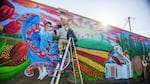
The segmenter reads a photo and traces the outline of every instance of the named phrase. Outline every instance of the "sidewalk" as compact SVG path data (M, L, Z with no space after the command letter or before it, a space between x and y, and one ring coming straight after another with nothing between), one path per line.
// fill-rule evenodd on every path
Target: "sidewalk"
M21 75L20 75L14 78L9 81L1 83L0 84L50 84L51 78L47 76L41 81L37 79L38 77L38 71L37 69L33 71L35 72L35 73L33 77L28 77L24 76L23 72ZM109 79L105 79L102 81L97 81L93 82L95 81L90 81L84 80L84 84L150 84L150 81L144 81L144 79L140 79L139 81L136 81L132 79L126 80L119 80ZM72 78L69 78L71 73L69 71L65 71L61 76L61 78L59 84L74 84L74 81L70 80Z

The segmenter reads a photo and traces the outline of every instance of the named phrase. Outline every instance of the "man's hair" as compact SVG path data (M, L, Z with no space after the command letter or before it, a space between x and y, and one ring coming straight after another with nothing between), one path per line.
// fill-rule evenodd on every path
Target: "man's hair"
M48 24L52 25L52 23L50 22L48 22L44 25L46 26Z
M116 43L120 44L120 40L118 39L116 39Z
M61 28L63 26L61 24L57 24L58 28Z
M64 19L63 17L62 21L62 25L65 25L70 24L68 23L72 21L72 19L68 18L70 19Z

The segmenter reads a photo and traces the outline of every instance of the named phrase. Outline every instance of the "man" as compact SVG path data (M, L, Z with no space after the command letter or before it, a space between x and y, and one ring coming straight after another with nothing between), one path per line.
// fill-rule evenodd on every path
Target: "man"
M61 22L62 26L62 27L57 30L57 35L59 38L59 48L60 54L60 58L62 58L63 52L65 50L67 43L67 39L68 41L70 36L71 37L73 38L75 43L77 42L77 38L74 32L70 27L71 21L71 19L62 19L62 24Z

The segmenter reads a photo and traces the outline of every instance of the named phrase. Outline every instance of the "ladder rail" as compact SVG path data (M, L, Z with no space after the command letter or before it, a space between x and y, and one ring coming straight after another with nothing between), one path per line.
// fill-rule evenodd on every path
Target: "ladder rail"
M71 42L71 41L70 37L69 40L67 44L67 45L63 58L62 62L60 66L60 71L59 69L58 75L56 81L56 83L54 84L58 84L59 82L60 77L62 70L62 69L64 65L65 60L64 59L66 58L68 49Z
M75 70L76 72L75 68L73 56L72 51L72 44L70 44L70 55L71 53L70 57L71 55L71 60L73 68L73 72L74 76L75 84L77 84L77 80L76 77L77 79L76 74Z
M58 73L59 67L60 67L60 63L58 63L56 67L56 69L54 73L54 75L52 79L50 84L54 84L53 83L55 80L55 78Z
M56 69L54 73L54 75L50 83L51 84L58 84L59 82L60 77L62 70L63 65L64 67L64 60L66 57L69 46L71 40L70 38L67 44L67 45L64 56L61 64L60 62L59 62L56 67Z
M68 66L70 62L70 58L71 56L69 54L70 54L68 50L67 54L68 53L69 57L68 55L68 58L67 58L69 63L66 65L65 64L65 68L64 66L63 69L61 70L63 70ZM64 60L66 59L65 57Z
M76 49L75 44L73 39L72 37L73 42L72 40L73 44L75 55L77 62L78 69L80 77L81 83L82 84L83 84L83 77L82 76L80 67L78 58Z
M70 58L68 59L70 59L69 62L69 64L71 60L72 61L73 71L74 76L75 84L77 84L77 78L76 80L77 77L75 71L75 67L74 60L72 52L72 45L73 43L73 48L75 49L73 49L75 54L75 58L77 62L77 65L80 77L81 83L82 84L83 84L83 80L80 67L78 58L75 45L74 41L72 37L70 37L68 43L67 44L67 48L66 46L65 52L63 56L61 64L60 62L59 62L56 67L56 69L54 73L54 75L50 83L51 84L58 84L60 79L61 74L62 72L66 57L67 57L67 53L68 53ZM70 48L70 53L69 50L69 46Z

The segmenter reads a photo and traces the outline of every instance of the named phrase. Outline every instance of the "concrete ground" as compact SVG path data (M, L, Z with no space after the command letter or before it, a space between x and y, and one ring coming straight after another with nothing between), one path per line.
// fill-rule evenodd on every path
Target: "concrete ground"
M0 84L50 84L51 78L52 77L48 77L48 76L42 80L43 81L37 79L38 77L38 71L37 69L33 71L35 72L35 73L33 77L28 77L24 76L23 72L21 75L20 75L8 81L4 82L0 82ZM84 80L84 84L150 84L150 81L146 81L142 78L138 81L136 81L132 79L126 80L119 80L109 79L105 79L102 81L90 81ZM65 70L63 74L62 73L61 78L59 84L75 84L74 81L71 80L71 71L69 70ZM76 83L79 84L81 83Z

